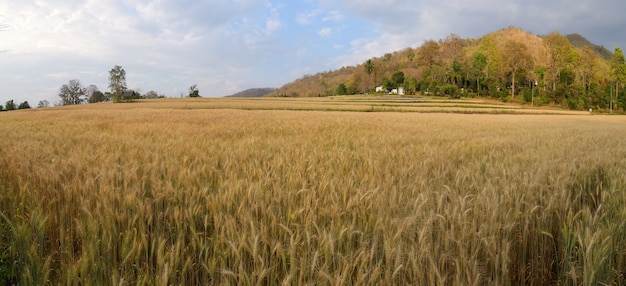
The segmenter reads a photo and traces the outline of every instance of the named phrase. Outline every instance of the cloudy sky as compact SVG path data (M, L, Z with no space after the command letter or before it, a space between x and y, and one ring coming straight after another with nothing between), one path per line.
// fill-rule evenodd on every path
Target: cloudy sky
M144 93L153 90L171 97L186 94L189 86L197 84L203 97L220 97L251 87L279 87L304 75L360 63L369 58L409 47L416 47L428 39L439 40L454 32L463 38L476 37L509 26L517 26L535 34L544 34L556 30L564 34L577 32L612 51L616 47L626 48L626 0L476 0L472 1L450 0L226 0L20 0L0 2L0 25L6 26L0 34L0 94L0 105L13 98L17 103L28 100L33 107L41 100L58 101L58 87L72 79L79 79L84 86L94 84L102 91L108 90L108 71L115 65L121 65L127 72L128 87Z

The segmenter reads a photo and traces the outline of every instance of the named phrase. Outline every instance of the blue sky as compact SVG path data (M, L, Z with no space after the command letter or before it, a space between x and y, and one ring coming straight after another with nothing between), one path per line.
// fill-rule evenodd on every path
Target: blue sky
M203 97L220 97L251 87L279 87L304 75L361 63L369 58L409 47L417 47L426 40L444 38L453 32L464 38L475 37L513 25L536 34L544 34L557 30L564 34L577 32L612 51L616 47L626 47L626 0L530 0L520 1L485 0L465 1L456 0L420 1L396 0L306 0L302 1L260 0L203 1L181 0L22 0L0 2L0 24L8 26L0 35L0 105L13 98L18 103L27 100L33 107L41 100L58 101L58 88L72 79L79 79L84 86L94 84L102 91L108 90L108 71L115 65L121 65L127 71L128 87L144 93L151 90L172 97L187 93L188 86L197 84Z

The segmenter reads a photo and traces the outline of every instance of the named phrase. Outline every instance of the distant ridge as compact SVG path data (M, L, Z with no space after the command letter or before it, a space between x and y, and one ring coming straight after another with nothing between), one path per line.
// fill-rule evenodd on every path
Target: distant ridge
M603 46L601 46L594 44L581 35L577 33L572 34L566 35L566 38L569 40L572 45L578 48L581 48L586 46L590 48L600 55L606 60L610 60L612 56L612 53L607 49Z
M253 88L238 92L234 94L225 97L261 97L271 93L275 91L277 89L275 88Z

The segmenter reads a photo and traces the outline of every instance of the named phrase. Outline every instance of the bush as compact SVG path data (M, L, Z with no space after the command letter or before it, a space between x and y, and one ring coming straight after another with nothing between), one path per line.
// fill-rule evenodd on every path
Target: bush
M29 101L25 101L21 103L18 107L18 109L29 109L31 108L28 102Z
M568 86L563 89L565 99L567 103L567 108L574 110L583 110L587 108L589 104L586 96L582 87L578 85L574 85L572 86Z
M335 94L338 95L346 95L348 93L347 90L346 85L343 83L341 83L337 86Z
M14 101L15 100L10 100L6 102L5 109L7 111L15 110L16 108Z
M446 84L439 87L439 92L444 95L453 98L459 98L460 96L458 93L458 87L455 85L450 84Z
M191 86L190 85L189 92L188 96L192 98L195 98L200 97L199 92L199 90L196 84L195 84Z

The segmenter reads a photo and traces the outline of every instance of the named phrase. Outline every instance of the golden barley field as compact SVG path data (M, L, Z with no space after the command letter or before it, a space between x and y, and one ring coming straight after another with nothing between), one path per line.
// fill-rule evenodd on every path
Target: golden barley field
M39 285L533 285L614 285L626 283L626 117L582 114L556 115L482 114L415 112L376 109L348 110L343 106L334 111L332 102L233 100L201 100L110 103L0 113L0 284Z

